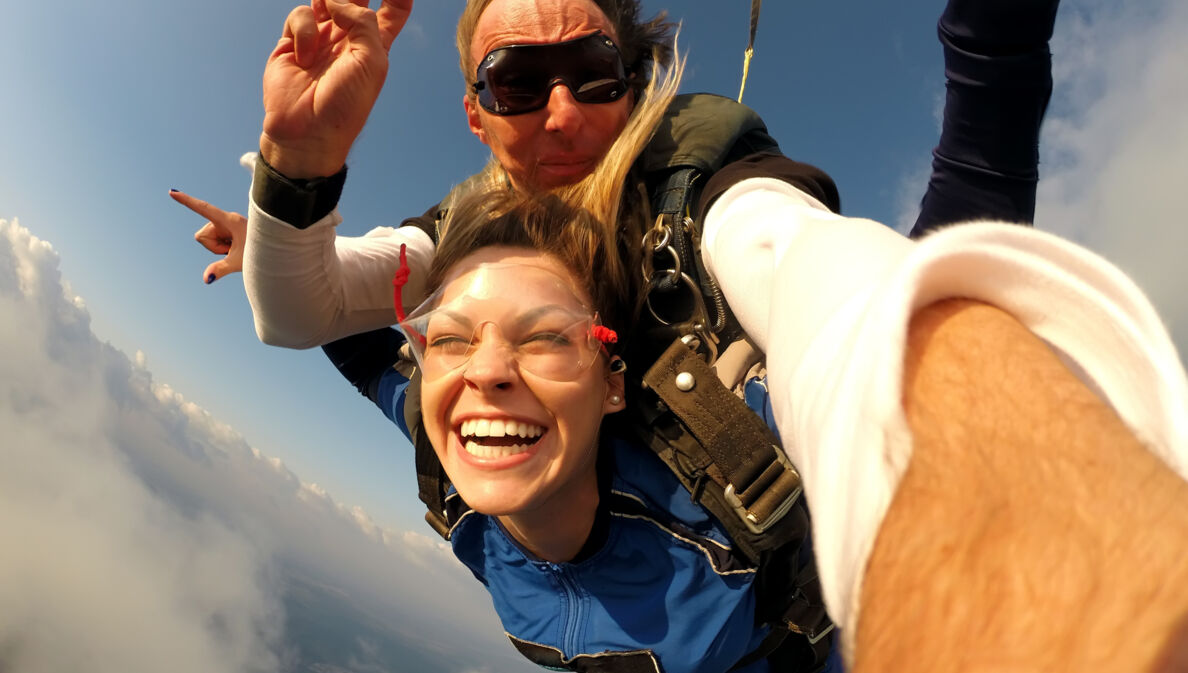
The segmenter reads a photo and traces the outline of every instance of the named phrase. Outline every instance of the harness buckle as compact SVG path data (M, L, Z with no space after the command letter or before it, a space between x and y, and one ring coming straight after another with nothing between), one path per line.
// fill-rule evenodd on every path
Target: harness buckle
M760 471L756 478L742 489L737 489L734 483L728 483L723 491L725 499L747 528L754 534L762 534L786 515L803 493L801 476L779 447L772 445L776 460Z

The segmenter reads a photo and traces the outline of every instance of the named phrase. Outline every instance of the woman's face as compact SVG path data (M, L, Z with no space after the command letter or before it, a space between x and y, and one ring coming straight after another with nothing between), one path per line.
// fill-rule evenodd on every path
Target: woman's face
M538 344L553 348L553 335L575 322L575 316L590 316L589 299L570 273L554 257L521 248L494 247L481 250L460 261L445 278L438 307L422 329L426 338L421 389L424 428L448 476L464 500L477 511L491 515L510 515L547 510L558 499L592 494L597 488L595 461L599 425L604 414L622 409L623 374L609 374L607 357L595 349L580 358L580 366L570 366L570 357L556 363ZM433 369L432 359L444 355L450 366ZM469 350L461 342L473 337Z

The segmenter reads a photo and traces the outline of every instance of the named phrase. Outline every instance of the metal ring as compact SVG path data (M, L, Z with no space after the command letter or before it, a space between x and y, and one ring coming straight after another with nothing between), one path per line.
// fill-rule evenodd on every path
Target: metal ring
M681 273L680 278L694 295L694 306L701 309L700 313L704 313L704 305L698 301L699 297L699 289L695 281L687 274ZM675 323L667 321L658 314L652 305L652 295L649 293L646 297L645 303L652 316L663 326L669 326Z
M648 230L643 237L643 244L646 249L649 245L653 252L659 251L670 244L672 237L672 229L671 225L663 223L663 215L657 217L654 227ZM659 231L664 235L658 242L653 244L648 241Z
M664 270L670 275L669 282L676 282L678 276L683 274L681 262L679 255L673 247L669 246L663 250L667 250L674 262L674 268L669 270ZM646 255L642 267L644 284L651 284L655 275L657 274L653 261L654 255Z
M679 254L672 246L664 248L670 255L674 263L674 267L669 272L669 281L674 283L680 278L678 277L684 275ZM651 283L651 278L646 279ZM655 271L653 267L653 275L655 275Z

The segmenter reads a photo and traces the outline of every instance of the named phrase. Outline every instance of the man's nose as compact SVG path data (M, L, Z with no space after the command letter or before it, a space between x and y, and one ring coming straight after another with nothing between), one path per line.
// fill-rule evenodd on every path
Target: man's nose
M562 83L558 82L551 89L547 107L548 115L545 126L546 130L559 132L565 135L574 134L580 127L583 120L583 113L580 106L567 86Z

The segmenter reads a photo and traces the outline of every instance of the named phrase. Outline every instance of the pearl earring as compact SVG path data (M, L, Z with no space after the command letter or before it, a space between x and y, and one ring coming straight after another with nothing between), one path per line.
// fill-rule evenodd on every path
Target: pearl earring
M623 400L622 396L615 394L610 397L610 402L615 405L620 404Z

